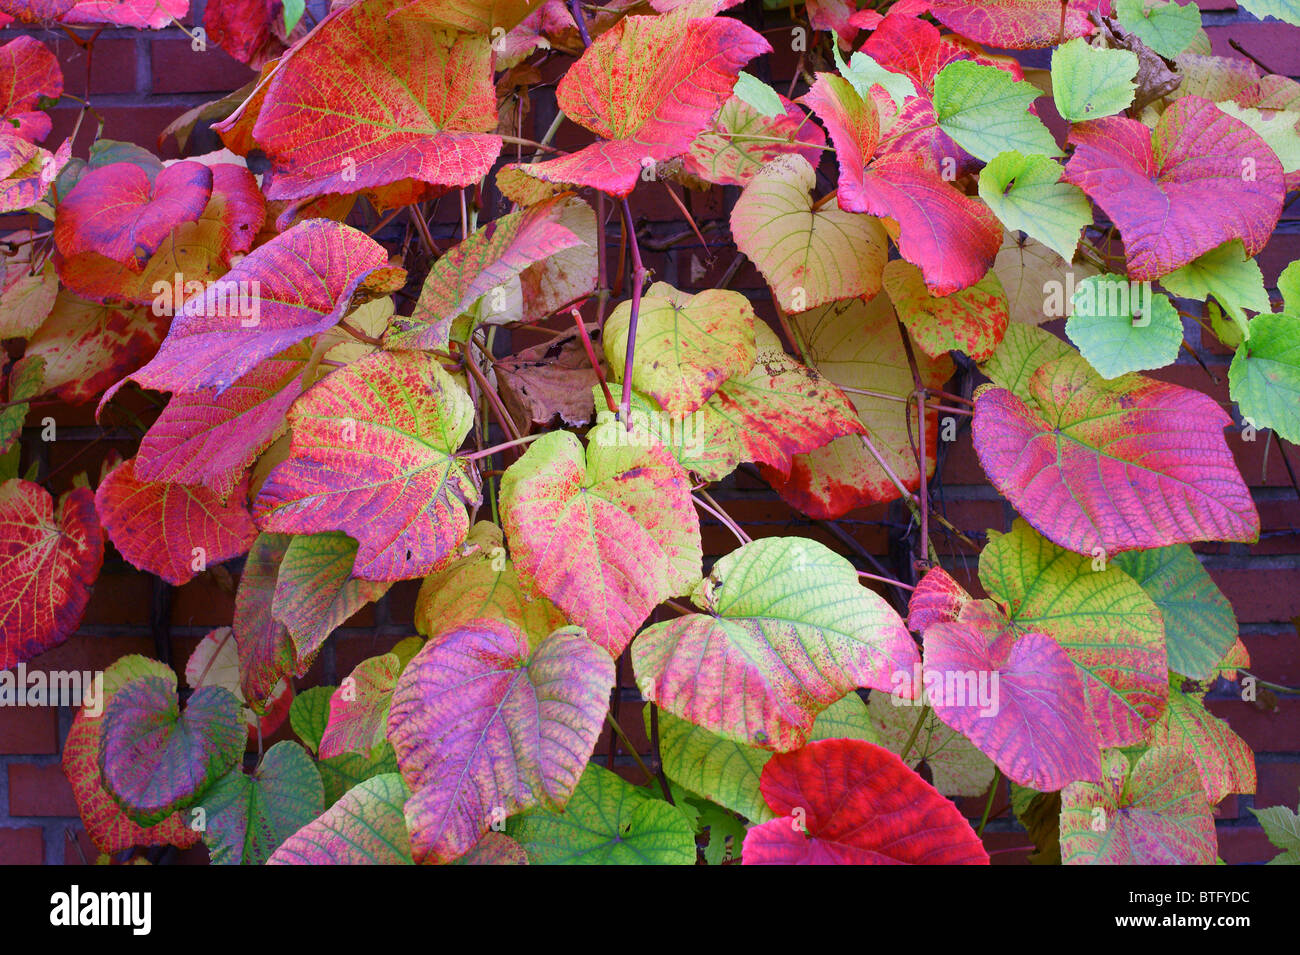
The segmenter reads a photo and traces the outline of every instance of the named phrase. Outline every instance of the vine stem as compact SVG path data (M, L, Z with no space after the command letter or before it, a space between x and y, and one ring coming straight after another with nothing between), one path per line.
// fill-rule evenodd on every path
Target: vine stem
M595 355L594 348L584 322L578 309L575 307L570 310L573 317L587 356L597 377L606 401L607 407L611 413L618 414L618 407L615 403L607 383L605 375L601 366Z
M909 754L930 711L930 707L927 703L922 708L905 744L900 753L900 757L905 764Z
M511 439L518 439L521 435L498 396L483 372L469 354L465 354L464 366L488 400L490 405L502 428Z
M632 429L630 413L633 368L635 356L639 311L646 272L642 260L629 202L625 197L622 201L622 209L633 268L631 305L624 371L621 404L621 416L629 433Z
M527 444L543 436L544 432L527 435L490 447L457 456L464 461L470 461L492 456L501 451L514 447Z
M856 571L859 577L881 582L891 586L898 587L909 591L913 591L917 588L914 585L908 584L889 577L879 575L864 571Z
M752 538L731 518L721 508L704 490L693 492L692 497L696 505L714 516L740 541L742 545L752 542Z
M611 712L607 711L606 721L632 757L645 776L648 783L659 778L646 765L636 748L632 743ZM664 786L664 794L667 801L672 802L670 791Z
M361 331L345 319L341 319L338 323L338 326L358 340L364 343L376 346L382 345L381 339L370 336Z
M980 823L976 831L977 835L982 836L992 808L994 798L1001 780L1001 770L995 766L995 772L990 787L989 793Z

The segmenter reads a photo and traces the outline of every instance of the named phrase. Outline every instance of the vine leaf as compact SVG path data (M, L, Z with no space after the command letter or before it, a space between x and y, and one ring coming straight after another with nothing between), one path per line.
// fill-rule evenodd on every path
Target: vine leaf
M1191 758L1197 768L1209 804L1215 805L1231 793L1253 794L1256 790L1255 757L1249 746L1231 728L1227 723L1211 714L1205 707L1200 693L1190 694L1172 687L1168 707L1152 731L1151 746L1172 746Z
M1002 230L992 212L978 200L966 196L942 178L933 160L921 152L889 152L873 160L880 138L880 126L876 103L863 101L847 81L832 74L819 74L811 91L804 98L827 127L836 148L840 174L837 195L840 209L890 218L897 223L899 251L904 259L920 267L933 294L947 295L974 284L988 272L1002 242ZM870 297L874 289L831 296L844 299L854 293ZM829 299L810 297L805 307L822 304ZM741 245L733 211L733 231ZM779 210L766 210L769 219Z
M517 573L527 592L546 596L572 621L586 628L591 639L615 657L623 651L635 630L655 606L668 597L685 592L698 580L702 558L698 519L690 495L690 478L663 446L629 443L623 425L612 421L589 431L586 453L576 437L567 431L550 432L534 443L502 476L500 494L501 515Z
M402 660L392 652L361 661L330 698L328 720L318 746L321 758L329 758L346 752L368 755L385 742L389 710L395 688L402 669Z
M1231 605L1214 583L1191 548L1185 544L1168 547L1126 552L1114 556L1113 562L1140 585L1161 612L1164 623L1169 669L1191 679L1203 681L1213 680L1221 663L1238 638L1238 627Z
M243 752L246 736L237 698L222 686L205 686L192 693L183 712L179 709L175 674L137 676L118 688L105 710L99 762L105 787L134 821L143 826L155 825L199 798L217 779L237 764Z
M628 195L647 167L685 153L731 95L740 69L752 58L772 51L768 41L749 27L732 18L693 17L689 5L659 17L626 16L599 36L567 71L556 89L557 104L567 117L603 139L561 158L511 167L551 183L589 186L619 197Z
M743 864L988 864L989 857L973 830L953 805L887 749L861 740L829 740L811 743L797 751L775 755L764 768L760 785L764 798L777 818L750 828L743 843Z
M387 252L365 234L331 219L306 220L254 250L221 278L184 303L154 359L129 377L146 388L183 393L204 389L225 390L266 359L303 340L335 326L350 309L354 297L373 296L399 288L405 273L388 268ZM119 382L103 396L101 410L123 383Z
M103 539L92 493L87 488L73 488L57 501L38 484L16 479L0 483L0 598L0 670L7 670L63 642L80 622L103 561Z
M1009 149L1029 155L1058 156L1062 154L1051 134L1028 107L1042 94L1033 84L1014 78L1008 71L967 60L958 60L944 67L934 79L934 107L939 127L970 153L984 162L990 161L999 153Z
M814 169L801 155L789 155L776 158L752 178L731 212L731 228L738 249L751 260L766 279L782 309L793 313L845 298L874 296L881 288L881 273L886 260L887 234L876 218L844 211L834 205L815 211L809 193L816 181Z
M303 827L311 823L324 810L324 795L321 778L309 755L299 744L284 739L267 749L253 775L247 774L238 765L229 771L205 793L200 804L206 814L207 829L202 834L213 864L263 865L282 843Z
M1093 211L1088 199L1078 187L1061 181L1065 169L1047 156L1025 155L1015 151L998 152L979 174L979 195L1010 232L1021 231L1043 243L1068 262L1073 259L1079 241L1081 230L1093 222ZM1041 299L1042 287L1033 290L1035 296Z
M375 352L326 377L296 401L288 414L292 435L289 457L272 471L259 492L254 509L260 528L285 533L342 532L360 542L352 573L366 580L389 581L420 577L449 562L469 529L468 507L478 503L480 496L477 472L454 456L473 424L473 406L467 394L430 354Z
M906 398L914 389L902 335L887 296L879 296L870 302L842 301L790 317L791 323L816 369L831 382L847 389L861 427L894 473L909 490L919 487L919 473L909 438ZM764 476L789 504L818 519L835 519L858 507L895 500L900 494L889 476L867 449L858 434L853 433L794 457L787 476L775 475L762 468ZM952 376L955 367L947 354L932 360L922 352L915 356L923 385L939 388ZM927 473L933 472L938 441L938 412L927 410L925 436ZM867 390L878 394L856 394L853 390ZM914 413L912 433L916 432Z
M185 160L165 168L153 176L133 162L119 162L88 170L59 204L54 230L55 245L63 256L70 257L82 252L95 252L138 272L178 224L197 220L209 202L214 178L208 165Z
M978 458L995 486L1037 530L1059 545L1084 554L1100 548L1107 553L1203 540L1255 541L1259 534L1259 516L1221 432L1230 417L1206 394L1132 374L1109 381L1099 380L1079 355L1071 354L1045 362L1028 376L1023 397L1002 388L983 388L975 397L973 436Z
M895 260L886 265L883 275L884 287L913 341L927 356L936 360L945 358L950 351L962 351L978 362L989 358L1002 338L1010 318L1006 296L996 275L991 271L973 285L946 296L934 296L926 286L920 269L902 260Z
M284 840L267 859L267 865L409 865L413 863L403 810L408 794L400 775L390 773L375 776L361 782L321 815Z
M908 740L913 741L904 762L914 770L924 761L934 787L948 797L964 796L975 797L987 793L993 781L996 770L994 763L964 736L941 722L932 710L923 719L914 741L911 734L920 719L918 708L923 701L908 702L895 694L871 693L868 702L869 717L878 742L901 759Z
M1149 748L1133 766L1123 752L1116 750L1105 752L1102 784L1075 782L1061 791L1060 840L1063 863L1067 865L1096 864L1147 865L1170 864L1214 864L1218 854L1214 821L1195 765L1189 757L1169 745Z
M684 168L687 173L718 185L745 186L768 164L782 155L799 154L815 167L820 161L826 135L799 107L777 94L785 112L774 117L767 117L735 95L726 101L708 126L694 140L684 158Z
M463 187L485 176L500 152L491 64L492 52L489 38L438 28L390 4L372 2L336 9L310 35L281 58L266 87L251 135L274 164L265 191L270 199L302 199L330 193L353 193L409 180L441 186Z
M1288 441L1300 443L1300 312L1258 314L1249 324L1250 337L1239 345L1229 367L1230 393L1248 424L1257 428L1271 428Z
M882 598L862 586L851 564L818 542L801 538L770 538L748 543L720 559L690 598L702 611L643 629L633 645L632 660L644 697L676 715L725 738L779 752L798 748L805 742L818 713L857 687L890 687L895 671L910 672L919 656L904 624Z
M511 820L507 832L525 848L530 864L621 864L692 865L697 860L693 826L682 810L630 784L612 772L593 764L587 765L563 813L533 810Z
M743 295L726 289L709 289L691 296L665 283L656 283L644 292L640 305L632 380L634 388L653 397L664 410L677 417L699 409L724 381L752 369L756 355L754 336L755 317L753 308ZM602 341L612 369L623 369L628 345L631 302L619 303L606 321Z
M1167 2L1147 7L1142 0L1115 0L1115 15L1119 25L1161 56L1171 60L1185 52L1201 32L1201 11L1196 3Z
M1139 744L1164 708L1168 697L1167 661L1161 612L1137 583L1119 568L1062 550L1035 533L1023 520L1017 520L1008 534L989 531L989 542L980 556L979 577L987 592L1006 609L1010 621L1018 632L1046 634L1060 644L1078 669L1088 710L1101 747Z
M983 44L1010 49L1030 49L1048 47L1072 38L1088 36L1095 32L1089 14L1105 15L1110 12L1110 0L979 0L929 0L929 10L940 23L957 33Z
M463 624L432 639L413 659L396 683L387 728L404 779L413 794L404 809L416 862L449 862L466 853L493 822L533 805L563 810L601 731L614 677L613 659L576 629L559 630L532 649L525 634L508 621L484 619Z
M33 142L43 141L51 132L52 122L48 114L36 109L40 97L60 98L64 88L63 76L57 57L43 44L31 36L19 36L0 47L0 74L6 77L7 87L0 95L0 113L18 136Z
M76 714L63 746L61 763L77 804L79 815L92 842L101 852L112 854L137 846L168 845L187 848L199 842L199 833L188 825L184 814L173 814L151 827L141 827L131 820L104 787L99 765L100 741L104 726L103 708L94 716L90 707L83 704ZM134 677L155 676L175 680L170 667L149 658L133 654L118 659L104 671L100 707L106 707L118 689Z
M95 494L95 505L104 529L116 548L133 566L158 576L174 586L186 583L206 568L247 552L257 534L245 501L246 478L225 502L205 487L139 480L135 472L135 458L119 464L103 481Z
M1129 278L1140 281L1151 281L1188 263L1232 238L1241 238L1248 255L1256 255L1267 242L1280 216L1284 191L1282 167L1275 154L1253 130L1200 96L1186 95L1177 99L1161 116L1154 129L1124 117L1112 116L1073 126L1068 140L1077 147L1066 166L1065 180L1083 189L1118 227L1124 243Z
M1075 780L1100 781L1099 747L1095 730L1088 717L1084 690L1070 657L1051 637L1031 632L1018 638L1008 633L989 633L968 620L934 623L924 634L925 679L928 690L934 677L940 691L929 698L939 719L960 732L993 759L1007 777L1017 783L1050 793ZM952 697L947 690L950 674L996 674L996 682L987 694L963 683Z
M411 316L394 319L383 340L389 349L447 349L454 321L488 293L517 277L531 266L568 249L584 245L584 241L562 223L562 217L569 215L569 202L582 202L563 194L489 222L441 256L429 271Z
M1114 379L1131 372L1161 368L1177 360L1184 336L1182 321L1176 309L1167 296L1114 275L1097 275L1080 280L1073 296L1071 314L1066 324L1066 334L1088 362L1103 378Z
M1055 107L1062 118L1070 122L1092 120L1122 112L1132 105L1136 90L1135 80L1139 70L1138 56L1133 51L1092 46L1080 37L1060 45L1051 54L1052 93Z

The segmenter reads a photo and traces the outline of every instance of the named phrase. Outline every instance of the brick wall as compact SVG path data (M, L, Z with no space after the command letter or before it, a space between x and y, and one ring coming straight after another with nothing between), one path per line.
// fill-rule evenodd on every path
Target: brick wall
M1264 529L1260 543L1199 546L1206 566L1235 608L1258 678L1290 686L1300 684L1300 658L1295 619L1300 616L1300 503L1276 441L1245 442L1234 428L1227 437L1260 508ZM175 589L128 566L111 548L82 624L71 639L28 664L29 669L101 669L126 653L146 653L172 662L181 672L194 643L212 628L230 623L238 560ZM105 122L104 135L156 148L158 132L182 111L240 87L253 73L219 51L195 52L188 37L176 27L151 33L105 29L97 39L89 78L90 100ZM0 710L0 863L78 863L95 860L96 851L83 833L58 759L71 719L68 710ZM1240 701L1224 683L1213 695L1211 709L1234 727L1256 752L1260 784L1256 796L1230 796L1218 809L1220 853L1228 863L1257 862L1273 854L1247 807L1296 804L1300 785L1300 699L1283 695L1253 704ZM738 191L730 188L682 197L709 241L723 248L715 259L690 232L664 190L681 187L645 182L632 196L647 263L655 277L691 291L714 286L733 264L726 217ZM898 504L857 511L832 525L809 521L786 507L746 468L716 492L728 511L755 536L802 533L841 550L870 554L893 575L905 574L908 557L897 539L907 526L906 511ZM108 452L133 453L130 433L98 428L91 407L35 409L24 437L24 464L35 459L56 491L85 469L95 473ZM361 661L409 634L418 582L406 582L342 626L300 687L336 682ZM964 429L953 444L942 447L936 493L941 513L973 539L982 540L986 529L1008 530L1014 512L989 488ZM1269 69L1300 77L1300 29L1256 22L1225 0L1200 0L1216 53L1241 57L1232 40ZM1207 369L1188 355L1156 376L1207 392L1227 406L1227 352L1189 322L1187 335ZM778 51L750 68L785 91L797 66L779 19L771 13L762 28ZM1300 213L1289 207L1275 238L1259 259L1270 284L1286 264L1300 256ZM990 822L985 836L996 862L1024 862L1027 838L1006 813ZM27 30L51 45L63 63L69 93L85 94L86 54L60 32ZM630 667L620 668L619 721L642 751L648 750ZM978 591L975 554L956 541L935 535L946 564L962 583ZM775 320L764 284L751 265L741 262L728 286L751 296L763 318ZM556 113L552 88L535 92L523 135L540 136ZM458 205L446 200L436 209L434 237L452 238L458 227ZM735 547L728 531L705 519L705 553L716 556ZM56 107L53 142L71 132L79 106ZM47 414L58 420L59 441L40 442L38 421ZM579 130L567 123L556 142L563 146L580 146ZM557 56L542 69L545 79L557 80L568 59ZM618 749L615 766L639 781L631 756ZM94 127L84 124L73 154L85 155ZM608 233L611 268L618 260L616 219ZM962 801L963 811L978 819L984 797ZM202 847L179 854L179 861L204 861ZM1008 803L1005 791L994 798L994 812ZM520 333L516 348L538 340ZM175 156L175 143L167 142L161 155ZM0 43L16 34L12 27L0 33ZM201 22L201 0L189 22ZM607 735L596 752L608 753Z

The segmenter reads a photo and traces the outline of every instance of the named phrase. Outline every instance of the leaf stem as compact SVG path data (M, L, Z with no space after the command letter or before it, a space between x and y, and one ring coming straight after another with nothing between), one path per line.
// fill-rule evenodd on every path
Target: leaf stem
M752 538L731 518L721 508L705 491L701 490L691 495L696 505L714 516L740 541L742 545L752 542Z
M901 760L906 763L909 754L930 711L930 707L927 703L922 708L906 742L900 753Z
M597 377L606 401L608 410L617 416L619 410L608 387L606 377L600 363L595 354L593 345L579 310L575 307L570 310L573 317L587 356Z
M533 434L527 435L490 447L457 456L464 461L470 461L492 456L501 451L514 447L527 444L545 435L545 431Z
M488 381L484 373L470 355L466 351L464 366L487 398L492 409L502 428L511 439L518 439L521 435L497 394Z
M981 820L976 832L977 835L982 836L988 820L989 820L993 802L995 796L1001 779L1001 772L999 768L995 766L995 772L991 782L988 796Z
M636 339L643 285L647 272L642 261L629 202L625 197L622 201L622 210L633 265L631 307L624 370L621 406L621 416L625 423L626 429L630 432L632 428L630 413L633 368L636 348Z
M381 339L370 336L361 331L345 319L340 319L338 323L339 327L355 338L364 343L376 346L382 345Z
M639 753L615 718L612 712L607 711L606 721L617 736L645 776L647 784L657 779L656 774L650 771ZM666 799L671 803L672 801L670 792L665 788L664 793Z

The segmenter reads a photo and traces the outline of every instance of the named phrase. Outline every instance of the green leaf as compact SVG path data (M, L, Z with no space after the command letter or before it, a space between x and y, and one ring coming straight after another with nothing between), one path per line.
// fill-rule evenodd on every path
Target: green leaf
M1300 443L1300 313L1261 313L1249 322L1250 337L1239 345L1229 368L1230 396L1236 401L1247 424L1258 429L1272 429L1291 443Z
M1092 222L1093 212L1087 197L1078 187L1059 181L1064 171L1062 166L1046 156L1034 155L1026 156L1014 151L999 152L981 171L979 179L979 195L1009 230L1023 232L1048 246L1068 262L1074 257L1081 230Z
M1283 298L1285 307L1282 311L1292 314L1300 314L1300 261L1296 261L1289 264L1282 272L1277 281L1277 287Z
M975 797L986 793L993 780L996 768L992 760L978 749L965 736L941 722L932 709L927 713L905 761L914 770L924 761L928 767L934 786L942 795ZM869 717L880 744L901 757L903 749L922 714L921 706L900 704L898 698L887 692L871 692L868 702Z
M1161 611L1164 623L1169 668L1179 674L1200 681L1213 679L1217 666L1236 641L1238 629L1231 605L1215 585L1190 546L1184 544L1154 549L1124 552L1113 557L1114 563L1138 583Z
M1145 0L1115 0L1115 14L1122 28L1135 35L1150 48L1167 59L1171 59L1186 51L1196 38L1201 28L1200 9L1194 1L1183 5Z
M770 118L785 115L785 107L782 103L780 97L772 87L748 73L741 71L738 75L736 84L733 90L734 95L766 117Z
M1275 153L1282 164L1284 174L1300 170L1300 134L1295 126L1300 119L1300 113L1295 110L1268 110L1267 114L1262 109L1243 107L1229 99L1214 104L1222 111L1242 122L1260 135Z
M316 764L323 784L326 807L331 806L356 785L378 775L399 772L395 752L391 744L386 742L368 755L346 753L320 760Z
M1136 88L1135 81L1139 65L1137 54L1127 50L1109 49L1092 46L1082 38L1076 38L1053 50L1051 62L1052 94L1058 112L1064 119L1073 122L1090 120L1119 113L1132 105Z
M0 412L0 449L7 449L19 437L28 414L29 406L27 399L35 397L42 389L44 377L45 360L43 356L36 355L29 359L20 360L10 371L8 386L9 403Z
M1019 633L1041 632L1059 642L1075 664L1084 687L1085 698L1102 746L1127 746L1145 739L1149 727L1160 715L1168 698L1167 661L1161 612L1139 585L1119 568L1106 563L1104 552L1092 558L1066 551L1037 534L1023 519L1017 519L1009 533L989 532L989 541L979 559L979 579L991 597L1007 608L1010 621Z
M1271 312L1271 304L1263 282L1262 272L1255 260L1246 256L1243 244L1240 239L1233 239L1209 251L1181 268L1162 277L1159 282L1175 297L1203 300L1212 294L1240 326L1245 324L1242 308L1261 313Z
M531 864L616 864L693 865L697 858L692 823L681 810L630 784L608 770L589 763L563 813L529 811L512 818L507 831L526 849Z
M1300 3L1295 0L1239 0L1239 5L1243 7L1258 18L1273 17L1294 25L1300 25Z
M1179 749L1193 760L1200 775L1208 802L1212 805L1219 803L1230 793L1253 794L1256 789L1256 772L1254 755L1247 744L1225 722L1208 712L1199 695L1190 695L1172 687L1168 707L1152 732L1151 746L1167 745Z
M1072 313L1066 324L1066 334L1096 371L1106 379L1113 379L1134 371L1161 368L1176 361L1183 339L1183 329L1180 317L1168 297L1152 290L1149 283L1132 282L1120 276L1104 275L1089 277L1080 282L1072 300Z
M313 754L318 751L323 734L328 723L330 698L336 687L330 686L316 686L295 695L290 707L290 725L299 738Z
M918 95L915 85L906 75L888 70L864 52L854 52L846 65L837 44L831 44L838 71L852 86L865 103L871 101L870 91L873 86L880 86L892 99L896 108L901 109L906 99Z
M268 859L269 865L413 865L403 809L408 793L398 773L375 776L358 784L319 817L306 825L282 843Z
M1028 389L1028 383L1032 375L1044 364L1074 353L1069 344L1042 329L1027 325L1013 324L1007 327L1003 340L992 357L981 368L995 385L1008 389L1025 401L1032 401L1032 396Z
M671 780L711 801L740 814L753 822L762 822L775 817L758 790L761 770L772 754L768 751L726 739L667 712L659 714L660 755L664 771ZM809 735L810 740L848 738L879 742L868 718L866 707L856 693L849 693L819 714Z
M212 864L264 864L283 841L314 820L324 807L322 781L311 759L301 746L291 741L282 741L269 748L252 776L237 767L215 783L199 804L206 814L203 842L209 847Z
M1275 847L1282 850L1282 854L1271 860L1269 864L1285 864L1300 865L1300 815L1286 807L1275 806L1262 809L1251 809L1263 828L1266 836Z
M283 12L285 35L289 37L305 12L305 0L283 0Z
M855 687L891 687L891 676L900 669L909 672L918 659L916 647L899 617L879 595L863 587L852 564L817 541L797 538L764 538L746 544L719 560L690 599L705 611L645 628L633 643L632 658L642 695L670 712L728 739L781 752L804 745L818 713Z
M966 60L956 60L944 68L935 79L934 106L939 127L961 146L980 160L988 162L1001 152L1013 150L1026 154L1063 155L1051 134L1037 117L1026 110L1042 93L1030 83L1016 80L1007 71Z

